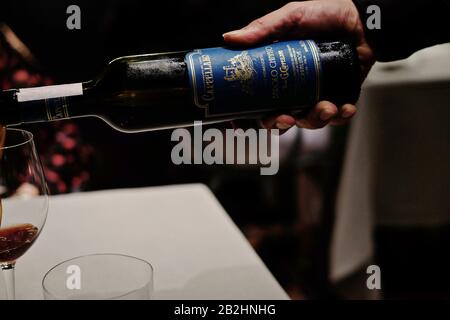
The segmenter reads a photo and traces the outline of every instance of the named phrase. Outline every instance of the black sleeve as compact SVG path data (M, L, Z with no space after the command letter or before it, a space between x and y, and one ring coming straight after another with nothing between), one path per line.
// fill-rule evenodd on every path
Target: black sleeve
M417 51L423 48L442 43L450 42L450 0L410 0L406 1L398 0L353 0L357 7L366 32L366 37L370 45L374 48L376 55L377 61L391 61L405 58ZM367 18L372 15L367 13L367 6L376 5L380 8L381 28L370 30L367 25Z

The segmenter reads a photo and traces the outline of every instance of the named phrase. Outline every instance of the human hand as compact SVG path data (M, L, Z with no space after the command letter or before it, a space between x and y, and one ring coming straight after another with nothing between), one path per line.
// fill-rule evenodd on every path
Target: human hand
M363 77L366 76L375 60L373 51L368 44L365 38L363 25L356 7L351 0L315 0L302 2L290 2L281 8L255 20L242 29L229 32L223 35L225 42L231 45L250 46L265 42L285 39L300 38L343 37L349 38L355 43L361 65ZM329 123L334 125L345 124L356 112L356 106L352 104L346 104L338 106L329 101L320 101L314 107L304 118L297 118L287 114L270 117L262 121L264 127L284 130L296 125L302 128L315 129L323 127Z

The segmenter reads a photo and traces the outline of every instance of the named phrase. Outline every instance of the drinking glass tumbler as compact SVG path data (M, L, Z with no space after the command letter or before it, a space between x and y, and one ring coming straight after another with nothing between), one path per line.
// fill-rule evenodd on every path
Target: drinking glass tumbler
M147 262L141 259L125 255L115 254L94 254L77 257L60 263L48 271L44 277L42 283L43 287L44 299L49 300L147 300L151 299L153 288L153 267Z

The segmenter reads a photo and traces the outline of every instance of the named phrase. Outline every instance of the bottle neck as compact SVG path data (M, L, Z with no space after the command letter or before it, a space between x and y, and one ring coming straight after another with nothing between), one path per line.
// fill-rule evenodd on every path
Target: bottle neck
M15 119L8 119L6 124L28 123L46 121L50 121L69 118L77 115L71 113L69 107L71 100L82 98L86 91L90 87L89 83L73 83L71 84L55 85L42 87L28 88L13 90L14 99L16 102L15 114Z

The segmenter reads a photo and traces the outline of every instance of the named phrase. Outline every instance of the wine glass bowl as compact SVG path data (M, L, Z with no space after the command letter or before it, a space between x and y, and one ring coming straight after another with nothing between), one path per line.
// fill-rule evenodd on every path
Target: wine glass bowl
M42 166L36 151L32 134L23 130L7 128L0 131L0 142L4 142L0 149L0 267L5 275L7 294L10 299L14 298L14 284L13 273L16 260L28 250L37 238L45 222L48 209L48 191L43 172Z

